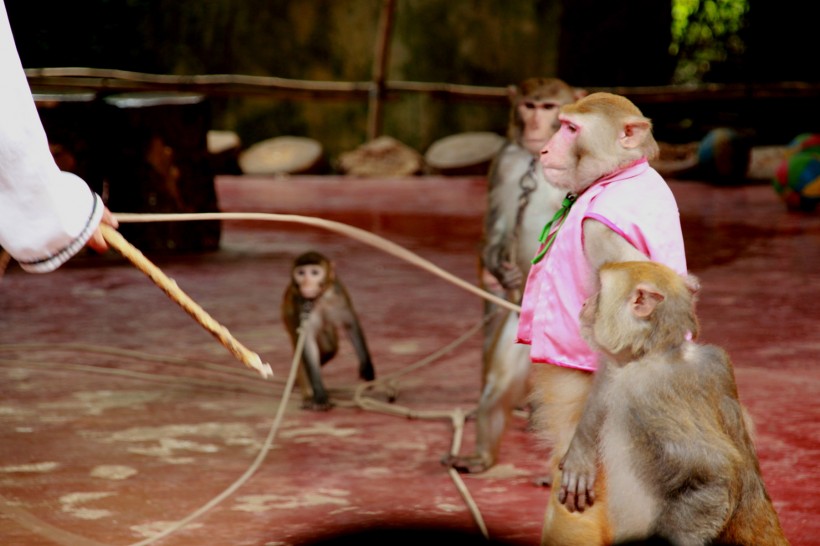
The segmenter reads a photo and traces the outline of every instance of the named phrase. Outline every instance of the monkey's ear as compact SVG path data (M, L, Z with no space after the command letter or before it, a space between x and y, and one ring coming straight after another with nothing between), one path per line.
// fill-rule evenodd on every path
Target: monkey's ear
M619 136L619 141L623 148L628 149L632 149L640 147L646 139L647 134L651 132L651 124L648 120L639 118L633 118L625 121L623 130Z
M657 291L654 287L644 284L638 284L632 294L629 302L633 314L639 318L645 318L652 314L657 305L664 300L664 296Z
M574 100L580 100L580 99L585 97L589 94L588 90L581 88L573 88L572 87Z

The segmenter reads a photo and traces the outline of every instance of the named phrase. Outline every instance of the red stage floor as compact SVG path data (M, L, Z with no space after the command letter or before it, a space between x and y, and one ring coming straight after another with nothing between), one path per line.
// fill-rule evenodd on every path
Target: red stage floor
M324 414L302 411L292 399L272 448L248 480L224 495L251 468L271 428L292 354L277 310L293 256L311 248L333 257L361 315L379 377L397 373L454 340L479 322L482 304L477 297L395 257L332 232L292 224L225 221L220 252L154 259L162 269L240 340L272 364L277 378L267 382L248 372L143 275L118 256L80 256L52 275L28 275L12 265L0 282L0 545L147 545L150 537L216 500L201 516L155 543L165 546L212 544L260 546L299 544L346 529L380 526L451 526L475 533L476 523L439 459L449 448L453 431L449 421L401 417L342 406ZM820 545L820 217L789 214L767 186L718 188L695 183L672 182L681 208L691 270L701 278L702 341L723 345L735 360L740 394L757 422L757 444L765 480L788 537L794 546ZM279 179L221 177L217 183L222 210L309 214L346 222L389 238L458 276L473 283L484 202L484 179L427 177L378 180L318 177ZM463 478L494 540L536 545L548 491L532 484L547 457L519 419L504 441L499 465L484 475ZM399 406L418 411L472 409L478 398L481 340L476 336L435 362L396 380ZM333 388L356 385L355 363L347 343L324 377ZM467 423L463 451L472 447L473 426Z

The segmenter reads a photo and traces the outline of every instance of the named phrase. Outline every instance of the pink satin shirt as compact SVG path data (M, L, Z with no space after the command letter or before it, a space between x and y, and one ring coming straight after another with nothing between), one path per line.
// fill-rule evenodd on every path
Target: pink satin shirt
M584 256L583 221L591 218L605 224L652 260L660 262L683 274L687 269L678 209L674 196L662 177L644 159L601 179L578 196L548 252L541 261L532 266L526 283L516 342L531 345L531 361L591 371L597 369L597 355L581 337L578 317L583 303L596 289L595 273Z

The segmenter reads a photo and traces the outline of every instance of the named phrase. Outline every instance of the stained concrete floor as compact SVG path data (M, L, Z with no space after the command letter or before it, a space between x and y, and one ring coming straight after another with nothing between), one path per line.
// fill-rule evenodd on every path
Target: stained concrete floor
M324 375L341 405L326 413L304 412L292 398L272 448L244 482L270 432L292 354L277 311L292 257L312 247L332 257L360 312L379 376L396 374L469 331L480 321L481 303L477 297L393 256L331 232L293 224L225 221L220 251L196 255L152 256L158 265L232 333L271 364L277 377L267 382L248 372L143 275L115 254L79 256L52 275L25 275L13 264L0 281L0 545L146 545L152 537L201 509L202 515L154 543L166 546L205 544L261 546L299 544L355 528L445 526L476 533L476 522L438 458L451 448L452 428L448 419L406 418L349 406L350 386L357 384L353 353L346 344ZM740 394L757 423L757 445L764 477L788 538L794 546L820 545L820 216L789 214L766 185L718 188L693 182L671 181L681 209L690 267L704 285L699 305L703 341L723 345L735 360ZM308 214L346 222L389 238L463 279L474 281L485 186L483 179L426 177L380 180L315 177L268 178L224 177L217 180L222 210ZM548 491L534 485L546 455L519 417L505 438L500 463L488 474L463 478L493 538L509 544L536 544ZM471 409L479 398L480 338L475 336L431 364L396 379L397 406L419 411ZM468 422L462 450L471 449L474 429Z

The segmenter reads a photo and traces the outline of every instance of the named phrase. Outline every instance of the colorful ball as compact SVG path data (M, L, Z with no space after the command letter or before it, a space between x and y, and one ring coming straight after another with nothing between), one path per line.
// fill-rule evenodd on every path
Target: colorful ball
M784 201L788 209L810 212L814 210L820 202L820 148L810 147L791 154L782 161L776 170L773 184L776 191Z
M814 133L803 133L794 138L789 144L788 147L790 153L795 153L801 151L814 151L820 153L820 134Z
M744 182L750 159L751 148L748 138L744 137L734 130L729 128L717 128L710 131L700 142L697 153L699 170L705 178L721 183L739 183Z

